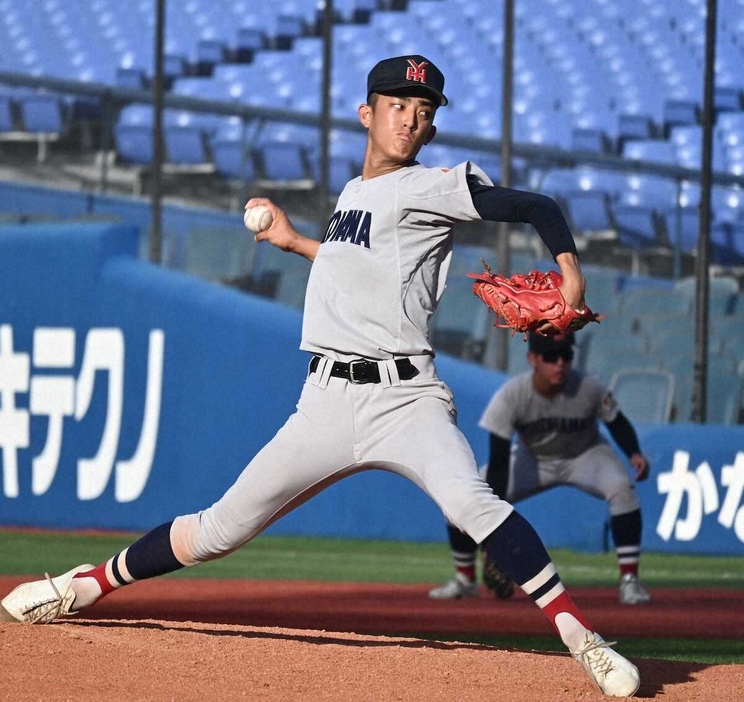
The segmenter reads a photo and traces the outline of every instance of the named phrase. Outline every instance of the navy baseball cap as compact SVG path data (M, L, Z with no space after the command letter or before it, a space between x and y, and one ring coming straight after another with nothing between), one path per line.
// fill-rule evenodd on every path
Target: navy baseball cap
M443 93L445 79L442 73L431 61L420 55L410 55L390 58L378 62L369 73L367 83L367 99L372 93L389 94L395 94L401 91L408 90L419 91L429 95L441 106L448 105L448 100Z
M534 332L530 332L528 342L529 351L538 354L542 354L554 351L562 351L570 349L573 347L575 340L574 334L570 332L563 334L556 334L544 336Z

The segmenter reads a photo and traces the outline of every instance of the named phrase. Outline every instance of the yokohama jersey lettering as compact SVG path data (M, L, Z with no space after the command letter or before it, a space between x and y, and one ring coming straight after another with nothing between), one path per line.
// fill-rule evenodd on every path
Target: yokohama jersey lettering
M346 242L370 248L370 233L372 222L372 216L370 212L362 210L336 211L329 221L328 227L323 239L322 243L334 241Z
M515 426L519 432L530 431L536 434L547 434L556 432L564 434L579 432L583 431L592 426L596 423L596 417L591 416L589 417L545 417L532 422L524 423L519 423Z

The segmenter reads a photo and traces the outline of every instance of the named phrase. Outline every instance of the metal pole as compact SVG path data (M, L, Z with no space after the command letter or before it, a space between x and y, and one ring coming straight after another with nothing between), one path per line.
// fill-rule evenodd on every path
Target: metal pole
M161 178L162 164L164 160L164 145L162 123L164 85L163 74L163 58L165 11L165 0L157 0L155 35L155 48L154 52L155 66L153 85L153 156L151 166L151 224L149 257L151 262L160 263L162 259L161 207Z
M504 0L504 38L502 84L502 127L500 157L500 186L511 187L512 137L514 36L514 0ZM508 367L509 345L510 334L503 330L491 326L489 344L493 350L484 361L487 366L496 368L505 372ZM510 224L501 222L497 227L497 262L499 272L506 276L511 273L510 249Z
M99 186L99 192L104 193L108 190L108 164L109 152L111 148L112 116L112 101L108 91L102 102L102 111L101 156Z
M322 237L327 223L329 203L329 173L330 169L329 146L331 123L331 104L330 99L331 93L333 50L333 34L334 0L325 0L323 19L323 62L322 85L322 100L320 126L320 167L318 195L319 199L318 210L319 237Z
M715 115L714 94L717 10L717 0L706 0L706 43L702 124L703 137L701 175L701 193L696 274L697 278L695 320L695 346L694 379L692 403L692 420L697 423L705 423L707 419L707 379L708 361L709 285L710 234L711 212L712 138Z

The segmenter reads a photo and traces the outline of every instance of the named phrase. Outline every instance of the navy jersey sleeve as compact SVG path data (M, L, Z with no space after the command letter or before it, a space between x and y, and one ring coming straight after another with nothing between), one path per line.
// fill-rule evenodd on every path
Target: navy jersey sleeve
M550 252L554 259L561 253L577 253L575 242L567 222L557 203L551 198L541 194L494 186L485 185L476 178L469 175L468 183L475 208L483 220L505 222L522 222L532 225Z

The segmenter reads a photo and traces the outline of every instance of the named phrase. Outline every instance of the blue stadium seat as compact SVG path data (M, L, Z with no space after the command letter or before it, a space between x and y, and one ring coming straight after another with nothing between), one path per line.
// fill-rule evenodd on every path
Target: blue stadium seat
M152 162L153 154L152 125L118 123L114 129L114 134L117 154L118 158L126 162L139 165L147 165Z
M62 105L60 100L57 96L45 94L37 94L33 95L20 95L17 100L20 108L22 125L25 130L32 133L61 134L64 128L63 123Z
M230 180L242 180L249 182L255 178L256 171L253 153L248 144L247 135L245 142L242 128L238 126L237 128L227 128L219 130L210 140L210 144L215 171L219 175Z
M130 104L123 108L121 112L117 123L123 125L141 125L152 126L153 122L153 109L151 105L135 104Z
M663 111L663 122L665 130L667 134L673 125L691 125L698 124L700 120L700 107L697 102L693 100L677 99L670 99L664 102Z
M655 210L649 206L631 205L618 203L610 205L611 217L614 227L617 231L620 242L631 248L638 248L661 245L662 240L658 217Z
M266 142L257 147L256 152L259 160L258 171L262 180L269 181L273 183L287 183L292 182L309 187L313 185L313 181L306 150L302 145L290 142Z
M725 86L719 85L714 88L714 99L716 111L736 111L744 109L744 101L741 87Z
M673 374L666 370L645 368L637 369L628 368L619 371L613 375L609 383L609 387L622 410L632 422L657 423L668 423L671 419L675 380Z
M203 76L211 76L215 65L227 61L229 57L229 51L227 45L223 42L217 39L202 39L197 43L196 52L196 63L195 67L196 75Z
M674 144L676 155L676 163L681 166L696 169L700 169L702 165L702 127L697 125L677 125L670 128L670 141ZM713 141L713 161L712 165L713 171L726 172L726 150L718 140Z
M573 168L555 168L549 170L539 182L534 184L534 187L538 189L543 193L552 197L562 196L580 189L578 170Z
M625 141L622 147L622 154L624 158L636 160L669 164L676 164L676 153L674 144L670 141L665 140L651 139L639 140L634 139Z
M610 219L607 194L599 190L591 190L587 191L578 191L571 193L566 193L564 197L569 219L574 229L583 232L594 232L612 229L612 223Z
M13 113L13 104L10 97L2 95L0 95L0 133L15 132L15 119Z
M676 207L661 211L660 216L663 220L667 239L670 245L684 252L694 252L697 247L700 220L698 206Z
M606 342L598 345L593 337L589 342L583 365L584 371L599 378L607 384L619 370L630 368L654 368L658 366L656 359L635 346L623 347L622 353L618 353L617 337L613 343Z
M456 356L473 360L480 360L484 351L485 341L489 326L488 309L472 293L472 280L464 276L449 276L445 292L430 323L433 344L436 350Z
M619 114L617 121L617 134L618 144L621 145L626 139L650 139L654 137L656 132L655 126L651 117L647 115L629 114Z
M274 36L274 45L277 49L284 50L288 50L292 48L292 44L294 39L303 35L306 28L305 20L301 16L284 14L276 17Z
M711 424L734 425L740 423L742 416L742 377L734 373L725 373L714 367L709 370L707 377L707 394L706 421Z
M591 152L592 153L609 153L612 148L612 143L610 138L606 132L602 129L578 128L574 128L572 132L572 139L571 148L574 150Z
M268 42L266 34L264 30L258 27L242 27L237 30L236 42L235 59L237 62L250 63L254 58L257 52L268 47Z
M653 209L666 209L677 205L680 195L680 188L678 183L672 179L651 174L631 173L625 177L625 186L620 194L619 200L620 204L636 207L645 207Z
M668 318L685 317L689 320L692 310L692 302L689 297L680 295L673 295L673 286L667 289L667 294L660 294L658 290L641 288L621 293L620 308L623 316L642 320L644 316L654 315Z
M211 166L211 157L208 152L206 140L204 133L200 128L194 125L168 125L163 128L167 161L172 164L183 166Z
M116 85L119 87L141 90L146 88L147 84L147 77L145 71L139 68L133 67L119 67L116 71Z

